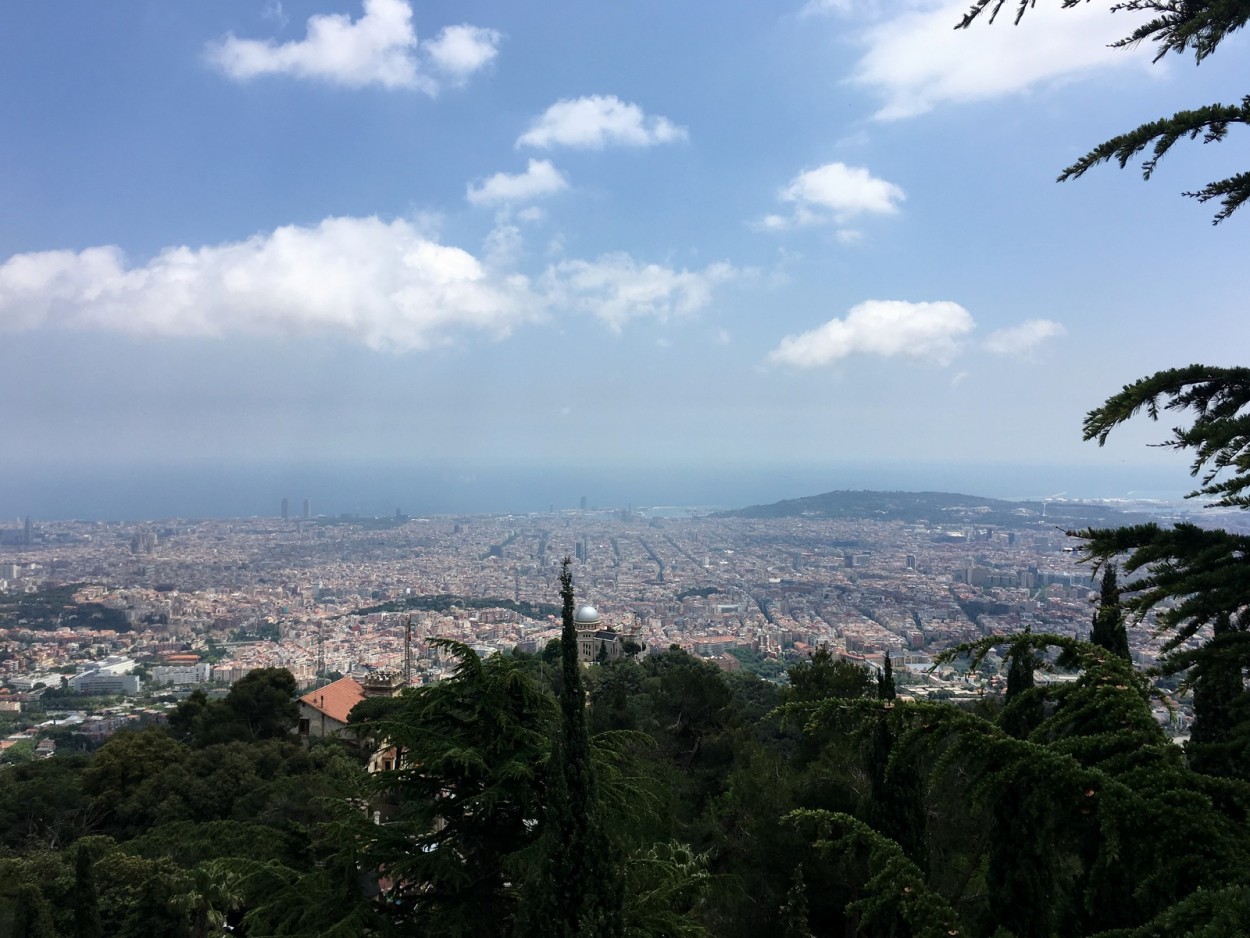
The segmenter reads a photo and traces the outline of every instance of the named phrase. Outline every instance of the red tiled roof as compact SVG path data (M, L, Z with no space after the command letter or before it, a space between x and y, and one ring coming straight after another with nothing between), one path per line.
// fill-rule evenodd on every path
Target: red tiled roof
M330 718L344 724L348 722L348 715L354 706L363 699L362 685L350 677L345 677L308 693L299 700L323 713Z

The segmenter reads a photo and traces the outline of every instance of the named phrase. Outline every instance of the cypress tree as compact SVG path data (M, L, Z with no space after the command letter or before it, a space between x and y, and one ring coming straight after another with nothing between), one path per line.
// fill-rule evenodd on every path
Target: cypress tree
M535 886L520 923L521 934L537 936L617 937L623 934L623 879L621 867L606 834L586 722L585 693L578 659L571 558L564 558L561 576L562 619L561 658L563 685L560 695L560 724L553 745L548 771L543 860Z
M1034 672L1038 663L1037 655L1031 642L1031 632L1026 628L1024 635L1013 643L1008 651L1009 659L1005 700L1000 724L1005 731L1016 738L1024 739L1040 724L1044 716L1044 703L1041 690L1035 688Z
M1100 595L1097 609L1093 617L1090 641L1127 661L1131 661L1123 609L1120 602L1120 592L1118 584L1118 571L1115 564L1107 564L1104 568L1100 586Z
M100 914L98 894L95 882L92 852L86 846L79 844L75 860L75 878L71 901L73 910L75 933L80 938L100 938L104 934Z
M884 700L895 700L897 696L893 675L890 655L888 648L883 657L884 658L882 671L878 675L878 698Z

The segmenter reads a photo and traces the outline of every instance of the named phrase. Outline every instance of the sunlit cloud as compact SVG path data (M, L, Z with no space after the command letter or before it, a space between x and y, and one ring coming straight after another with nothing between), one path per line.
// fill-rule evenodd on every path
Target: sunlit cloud
M854 355L870 355L888 358L928 359L946 365L959 353L958 339L975 329L975 322L969 312L957 303L947 301L919 302L870 300L854 306L844 318L835 318L814 330L785 337L768 355L768 362L800 368L821 367Z
M600 149L610 146L646 147L687 139L687 131L664 117L647 116L639 105L624 102L614 96L595 95L573 99L562 100L550 106L517 141L517 145L545 149L560 146L590 149Z
M446 343L465 330L503 338L519 325L543 317L543 304L523 276L493 271L467 251L430 240L408 221L371 218L329 218L312 227L287 226L241 241L205 247L170 247L145 263L131 264L117 246L103 246L80 251L51 251L16 255L0 266L0 329L47 327L111 331L141 336L340 335L375 349L416 350Z
M146 262L130 262L118 246L17 254L0 265L0 331L47 329L112 332L141 337L222 338L255 336L344 338L377 350L406 352L446 345L473 333L500 340L522 325L549 320L559 313L589 313L618 333L631 321L648 318L662 322L694 314L710 304L715 288L746 273L722 261L694 271L640 261L624 253L550 263L535 280L515 270L524 248L521 231L502 213L477 255L438 241L409 220L333 217L312 226L286 226L239 241L202 247L170 246Z
M564 190L568 184L564 176L548 160L529 160L526 172L518 174L496 173L476 186L471 184L467 187L466 198L471 204L482 205L530 201Z
M991 99L1024 92L1046 83L1077 78L1101 70L1149 64L1149 51L1109 48L1109 44L1130 33L1139 21L1128 14L1109 16L1103 6L1082 3L1065 10L1056 3L1031 6L1019 26L1012 26L1014 5L1010 5L992 26L986 17L967 30L954 30L969 5L965 0L955 0L936 7L907 8L869 27L863 37L866 50L852 72L851 81L876 93L884 102L874 116L879 120L895 120L920 115L944 104Z
M304 39L286 42L240 38L231 34L204 47L207 60L226 75L241 82L272 75L318 80L354 89L374 85L392 89L418 90L433 96L443 84L425 65L457 84L495 59L501 37L498 32L465 24L444 28L435 39L419 44L412 22L412 7L404 0L364 0L362 16L354 20L345 13L311 15Z
M499 31L465 24L444 28L434 40L423 42L421 47L434 67L454 78L466 78L484 67L496 58L502 37Z
M840 162L832 162L800 173L778 192L778 199L793 206L790 215L768 214L756 226L764 231L780 231L791 227L831 223L842 224L859 216L896 214L906 195L899 186L874 176L864 167L849 166ZM857 232L847 231L843 242L848 243L858 238Z

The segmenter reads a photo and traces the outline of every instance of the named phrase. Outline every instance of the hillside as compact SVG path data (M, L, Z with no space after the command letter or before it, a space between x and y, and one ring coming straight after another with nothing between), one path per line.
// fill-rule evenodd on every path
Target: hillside
M835 491L821 494L718 513L717 517L734 517L764 519L803 517L846 519L894 520L909 523L927 523L934 526L975 524L1014 528L1036 527L1042 525L1068 529L1090 527L1115 527L1160 519L1138 512L1123 511L1100 504L1070 501L1010 501L955 493L921 492Z

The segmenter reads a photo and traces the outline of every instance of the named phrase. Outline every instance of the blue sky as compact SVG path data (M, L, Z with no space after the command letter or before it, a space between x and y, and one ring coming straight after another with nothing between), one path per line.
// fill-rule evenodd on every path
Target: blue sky
M1185 471L1178 456L1147 447L1165 428L1129 427L1102 450L1079 441L1082 414L1125 383L1159 368L1190 363L1240 364L1250 331L1242 306L1247 217L1211 227L1212 210L1179 195L1240 168L1238 143L1177 145L1150 182L1111 167L1058 186L1057 172L1102 139L1175 110L1243 95L1245 36L1232 39L1198 69L1190 58L1150 64L1150 49L1107 49L1134 21L1094 4L953 32L965 3L827 1L822 3L409 3L402 0L81 3L0 5L0 439L0 471L31 474L45 467L316 464L343 461L496 469L572 465L594 470L830 467L893 463L1087 466L1133 482L1137 466Z

